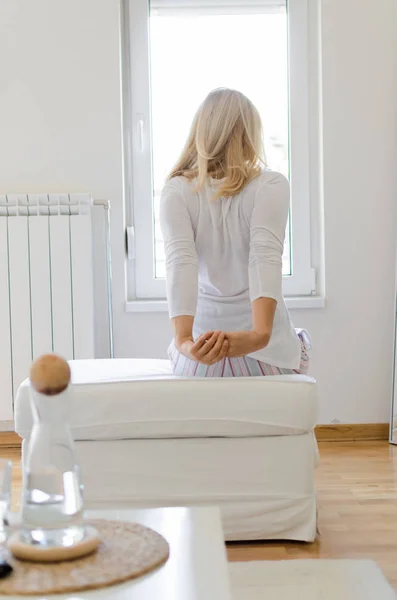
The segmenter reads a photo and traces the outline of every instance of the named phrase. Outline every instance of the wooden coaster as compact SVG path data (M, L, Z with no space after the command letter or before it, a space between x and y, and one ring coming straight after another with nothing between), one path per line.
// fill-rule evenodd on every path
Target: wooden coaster
M101 541L97 530L91 526L87 526L84 539L80 542L71 546L65 547L52 547L48 548L37 545L26 544L21 538L20 532L18 531L11 535L7 545L10 551L15 558L22 560L41 563L66 561L70 560L74 560L92 553L97 549Z
M148 573L166 562L169 555L169 546L165 539L156 532L141 525L128 522L97 520L89 523L98 531L101 542L96 552L85 557L70 561L58 563L36 563L21 561L14 558L10 561L14 569L13 573L7 578L0 581L0 595L18 595L22 596L72 593L101 588L121 583Z

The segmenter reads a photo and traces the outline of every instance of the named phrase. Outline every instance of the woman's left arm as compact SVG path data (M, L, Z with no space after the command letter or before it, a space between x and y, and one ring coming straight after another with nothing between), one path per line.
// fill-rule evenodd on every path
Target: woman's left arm
M288 217L290 193L288 180L281 174L269 171L266 180L259 188L255 197L250 226L249 284L252 307L253 330L227 333L229 344L228 357L243 356L267 347L271 337L275 312L277 304L282 298L282 260L286 227Z
M192 223L185 201L179 188L180 182L171 181L166 184L162 193L160 204L160 222L164 243L166 274L166 285L170 319L179 322L175 334L183 340L193 340L192 331L194 317L196 313L198 290L198 263Z
M160 223L163 236L166 262L166 284L170 318L174 329L175 344L179 352L189 358L210 365L225 357L227 352L228 344L224 334L220 331L208 331L197 340L193 341L193 324L197 306L198 286L198 263L192 223L186 204L181 192L178 188L178 182L171 182L166 184L162 194L160 206Z

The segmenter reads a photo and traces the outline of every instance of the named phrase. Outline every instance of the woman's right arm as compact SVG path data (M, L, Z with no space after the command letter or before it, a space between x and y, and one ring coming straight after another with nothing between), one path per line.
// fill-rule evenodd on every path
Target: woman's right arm
M274 299L266 298L258 298L252 303L253 325L252 330L231 332L226 334L229 344L228 357L239 357L247 355L262 349L268 345L271 337L274 315L277 304Z
M266 180L259 188L255 196L250 225L249 284L252 307L252 319L253 327L251 331L245 331L228 333L229 347L228 356L242 356L262 349L268 345L271 337L275 312L277 304L282 298L282 259L284 248L284 243L289 207L289 184L285 177L278 173L270 171L266 173Z
M290 197L289 183L283 175L270 171L267 179L257 191L251 216L250 233L249 278L250 297L252 303L259 298L269 298L279 302L282 298L282 261L287 221L288 217Z

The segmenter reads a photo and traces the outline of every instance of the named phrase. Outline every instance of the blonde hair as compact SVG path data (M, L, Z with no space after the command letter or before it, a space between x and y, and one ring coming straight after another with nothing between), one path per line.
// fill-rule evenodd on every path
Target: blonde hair
M234 89L220 88L211 91L199 108L194 118L188 139L182 152L168 179L178 176L183 176L189 179L197 179L197 191L204 186L208 177L220 181L214 199L224 196L233 196L239 193L246 184L258 175L265 164L262 137L262 124L258 110L246 96Z

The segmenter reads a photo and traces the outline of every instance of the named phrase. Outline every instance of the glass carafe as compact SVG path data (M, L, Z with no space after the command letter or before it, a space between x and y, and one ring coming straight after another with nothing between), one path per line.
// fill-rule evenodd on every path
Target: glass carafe
M78 543L84 539L85 531L83 524L83 497L80 470L75 457L74 444L68 422L69 394L68 386L59 393L50 388L41 393L31 385L31 404L34 423L29 442L27 455L24 466L24 481L22 497L22 536L25 543L46 546L70 546Z

